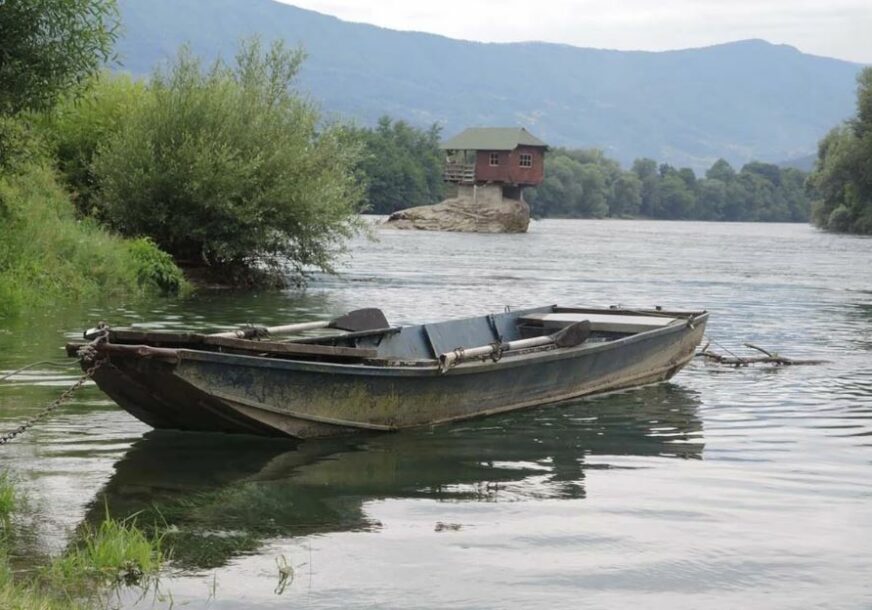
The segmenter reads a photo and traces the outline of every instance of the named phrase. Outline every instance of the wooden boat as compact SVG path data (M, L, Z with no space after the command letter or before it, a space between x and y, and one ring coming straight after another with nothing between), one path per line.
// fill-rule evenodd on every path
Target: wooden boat
M99 364L92 376L99 387L125 410L155 428L241 433L308 438L345 434L362 430L385 431L436 424L558 402L577 397L663 381L673 376L691 360L702 338L709 313L703 311L634 310L548 306L421 325L390 326L379 310L359 310L330 323L311 323L266 329L253 327L213 335L104 328L85 334L92 342L68 344L68 355L80 355L84 369ZM275 340L279 335L326 327L344 330L323 336Z

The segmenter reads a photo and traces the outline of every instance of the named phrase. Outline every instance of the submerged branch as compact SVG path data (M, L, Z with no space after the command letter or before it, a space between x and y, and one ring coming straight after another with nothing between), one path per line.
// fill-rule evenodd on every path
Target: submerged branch
M769 364L779 366L806 365L815 365L828 363L831 362L826 360L806 359L794 359L777 354L750 343L744 343L745 347L755 350L764 354L764 356L748 357L741 357L734 354L729 356L709 351L710 341L695 355L709 361L729 366L738 367L747 366L751 364Z

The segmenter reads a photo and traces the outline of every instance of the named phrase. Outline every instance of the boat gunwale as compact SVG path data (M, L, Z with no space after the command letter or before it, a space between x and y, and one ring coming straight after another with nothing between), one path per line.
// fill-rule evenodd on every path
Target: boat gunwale
M235 364L265 368L295 370L301 372L344 374L354 376L405 376L418 377L484 373L496 370L573 358L584 355L614 350L642 341L685 331L691 321L694 325L706 323L709 315L706 310L698 314L663 327L632 334L610 341L595 343L583 343L574 347L527 352L516 355L506 354L499 360L474 360L461 363L443 373L437 360L415 360L413 365L404 364L403 360L397 359L395 364L340 363L307 361L284 358L274 358L198 350L176 349L180 363L186 360L231 365Z

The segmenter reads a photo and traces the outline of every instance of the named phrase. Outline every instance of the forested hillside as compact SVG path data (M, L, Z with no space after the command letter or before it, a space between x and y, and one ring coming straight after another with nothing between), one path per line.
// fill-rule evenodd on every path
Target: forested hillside
M814 153L817 142L831 127L851 114L855 79L860 65L804 54L791 47L752 40L698 49L658 53L609 51L542 43L488 44L454 40L424 33L394 31L362 24L355 24L269 0L121 0L124 32L119 48L122 67L136 74L147 74L162 60L173 56L181 43L189 42L194 52L206 58L231 57L240 38L254 34L304 46L308 54L298 85L320 103L323 109L371 126L384 114L424 128L438 122L449 136L471 125L524 125L551 145L578 148L596 147L625 165L642 156L702 172L721 157L738 167L751 160L777 162Z

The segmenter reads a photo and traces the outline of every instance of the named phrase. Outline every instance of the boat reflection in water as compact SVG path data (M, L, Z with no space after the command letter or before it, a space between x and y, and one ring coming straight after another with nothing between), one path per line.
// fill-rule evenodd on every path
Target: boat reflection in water
M182 568L216 568L238 553L255 551L266 539L380 527L367 516L366 502L390 498L421 498L439 501L490 501L585 497L586 456L652 456L696 459L703 455L702 423L698 416L698 394L671 383L581 401L558 407L526 411L425 430L338 439L298 442L231 435L152 432L136 443L115 467L115 473L93 501L86 519L97 522L105 513L107 503L114 517L121 518L138 513L138 524L162 523L169 526L174 562ZM598 457L597 468L608 461Z

